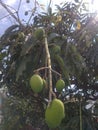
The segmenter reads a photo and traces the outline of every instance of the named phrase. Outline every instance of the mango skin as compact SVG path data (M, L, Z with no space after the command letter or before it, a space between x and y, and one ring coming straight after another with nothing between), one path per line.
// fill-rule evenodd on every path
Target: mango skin
M59 79L56 84L56 90L59 92L61 92L65 86L65 84L64 80L60 79Z
M34 74L30 79L30 85L32 90L36 93L38 93L42 91L43 87L43 80L38 74Z
M43 79L43 87L46 87L47 85L47 83L45 79Z
M65 116L64 105L62 101L58 99L53 99L53 100L47 108L45 112L45 119L47 124L50 128L54 128L58 127L61 123L62 120Z

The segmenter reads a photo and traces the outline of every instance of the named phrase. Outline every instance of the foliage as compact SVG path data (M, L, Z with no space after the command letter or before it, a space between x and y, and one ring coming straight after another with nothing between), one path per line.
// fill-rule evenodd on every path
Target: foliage
M20 126L26 123L26 122L31 124L36 127L37 126L42 129L48 129L45 123L44 118L44 112L46 108L48 96L48 88L44 89L41 93L35 94L31 89L29 83L30 77L34 74L34 70L35 70L41 67L46 67L46 62L45 56L46 54L44 45L43 36L39 40L38 30L44 28L46 32L48 41L48 45L51 57L52 69L61 74L65 82L66 86L64 90L60 93L55 91L55 84L59 77L53 73L53 90L58 98L65 102L65 109L68 114L63 121L61 125L58 129L66 130L70 129L71 130L78 130L80 126L80 121L79 123L80 115L80 101L82 104L81 110L82 112L82 124L83 130L96 130L98 127L98 125L92 125L98 123L92 119L92 115L91 111L85 109L86 101L90 99L96 100L98 96L97 97L98 85L98 47L98 25L94 14L84 13L85 14L79 12L80 6L80 2L75 3L64 3L60 6L57 5L57 12L53 13L51 8L49 8L49 12L45 13L37 14L39 15L34 16L32 25L13 25L7 29L0 39L0 76L1 80L0 81L0 85L6 85L10 96L8 99L8 104L11 108L8 111L11 109L12 118L8 120L8 118L6 122L6 118L9 117L10 118L10 115L5 114L5 123L7 122L5 130L10 130L16 127L17 122ZM42 70L40 74L45 80L49 80L45 74L45 70ZM9 122L12 122L13 125L9 126ZM72 102L70 101L76 98L76 101ZM15 120L13 120L13 113L16 114L14 117ZM66 103L68 97L69 99L69 103ZM91 112L87 115L85 115L89 112L87 111ZM72 84L75 87L71 87ZM80 8L84 9L83 6ZM23 120L24 122L19 121Z
M36 101L36 98L34 102L31 98L31 101L25 98L23 99L24 98L14 97L12 96L10 97L6 100L4 101L3 106L3 111L4 117L2 122L3 126L2 124L2 129L6 130L10 130L14 129L17 130L21 130L24 126L31 124L33 125L32 129L34 127L38 128L39 127L43 129L44 129L43 127L43 123L44 123L42 119L43 117L44 119L44 108L42 108L42 105L40 99L38 100L40 101ZM39 120L39 116L41 117ZM40 124L40 126L37 125Z

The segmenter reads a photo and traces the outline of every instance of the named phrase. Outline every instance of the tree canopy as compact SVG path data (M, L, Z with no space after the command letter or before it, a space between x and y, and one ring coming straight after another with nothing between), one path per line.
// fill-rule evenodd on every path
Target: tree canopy
M5 115L4 118L4 123L6 123L4 130L10 130L14 129L18 130L26 124L30 124L35 127L37 127L44 130L49 129L44 119L44 114L46 107L48 103L49 95L49 86L43 89L42 93L36 94L32 91L29 82L31 76L36 72L48 82L49 82L49 75L47 67L48 61L46 54L45 42L45 38L46 38L48 45L49 52L51 61L52 77L52 85L53 93L55 93L55 96L64 102L66 115L61 124L57 129L72 130L97 130L98 126L97 123L96 118L98 114L97 109L98 105L95 100L98 98L98 37L98 24L97 15L88 12L85 8L85 4L81 4L77 1L73 3L66 2L60 5L56 5L57 12L52 12L52 9L49 5L48 9L48 13L44 12L34 16L31 24L24 25L20 23L10 26L0 38L0 86L6 86L8 89L8 99L7 101L8 105L6 109L10 107L10 109L7 115L4 110ZM57 80L61 77L65 82L65 87L62 92L57 92L55 88ZM84 108L88 100L93 100L95 101L94 113L88 109ZM12 118L7 121L8 116L10 119L10 114L12 114ZM45 37L42 31L44 28ZM85 11L80 12L80 9ZM12 122L13 126L9 124Z

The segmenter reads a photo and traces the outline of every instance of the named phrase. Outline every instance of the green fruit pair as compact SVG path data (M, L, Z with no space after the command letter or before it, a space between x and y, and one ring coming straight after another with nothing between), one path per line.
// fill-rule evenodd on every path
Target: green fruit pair
M32 89L35 93L37 93L41 92L45 85L45 80L41 78L38 74L34 74L31 78L30 81L30 85Z
M49 106L47 108L45 112L45 118L47 125L51 128L55 128L59 126L60 125L62 120L65 116L64 105L62 101L58 99L53 99L53 100Z

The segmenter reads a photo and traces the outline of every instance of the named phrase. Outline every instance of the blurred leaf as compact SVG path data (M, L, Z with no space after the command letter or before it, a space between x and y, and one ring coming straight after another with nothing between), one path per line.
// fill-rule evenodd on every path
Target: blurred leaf
M30 0L26 0L27 3L30 3Z
M80 30L81 29L81 25L80 21L77 21L76 24L76 30Z
M45 6L46 5L42 4L39 3L40 8L44 11L45 11Z
M52 13L52 8L50 7L48 7L48 13L51 17Z
M62 73L67 81L69 81L69 75L68 71L65 66L64 62L61 56L57 55L54 56L54 60L56 60L56 61L59 66L59 68L60 68Z
M48 40L49 42L55 39L56 38L60 37L60 35L56 33L50 33L50 36L49 34Z
M96 104L95 105L94 109L94 113L97 117L98 115L98 103Z
M19 77L22 76L23 72L27 69L26 68L27 63L31 60L29 59L30 57L27 58L26 56L23 57L22 58L21 56L20 61L17 67L16 74L16 81L18 81Z
M78 0L73 0L77 3L80 1Z
M59 15L57 17L56 23L58 23L62 21L62 17L63 16Z

